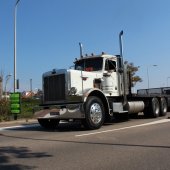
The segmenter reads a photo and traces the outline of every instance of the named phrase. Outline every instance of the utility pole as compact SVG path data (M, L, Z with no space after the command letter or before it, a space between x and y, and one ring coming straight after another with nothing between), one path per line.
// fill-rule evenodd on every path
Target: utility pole
M16 28L17 14L17 6L20 0L17 0L15 4L14 13L14 94L16 91L16 81L17 77L16 72L16 53L17 55L16 42L17 42L16 39Z
M17 52L16 43L17 42L16 39L17 35L16 37L16 27L17 13L17 6L20 0L17 0L15 4L14 11L14 94L16 91L17 82L16 67L16 56ZM17 114L14 115L14 120L17 120Z
M168 86L168 80L170 77L167 77L167 88Z
M30 79L30 87L31 99L32 97L32 79Z
M148 90L150 88L150 84L149 73L149 66L156 67L158 65L153 64L155 65L151 65L147 66L147 76L148 86Z

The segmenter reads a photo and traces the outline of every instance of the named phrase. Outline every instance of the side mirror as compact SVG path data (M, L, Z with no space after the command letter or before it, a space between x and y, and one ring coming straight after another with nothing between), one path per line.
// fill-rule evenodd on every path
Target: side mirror
M104 71L103 75L104 77L108 77L111 76L111 73L107 72L109 71Z

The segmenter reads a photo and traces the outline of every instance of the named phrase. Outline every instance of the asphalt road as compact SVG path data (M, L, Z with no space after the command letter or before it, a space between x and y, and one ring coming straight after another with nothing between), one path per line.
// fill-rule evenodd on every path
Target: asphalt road
M155 119L144 119L142 115L137 119L131 119L128 121L123 121L111 123L103 126L101 129L92 131L87 131L77 123L62 123L57 131L46 131L37 124L35 123L27 125L9 128L8 129L0 128L0 169L24 170L25 169L39 169L44 170L48 169L65 170L80 170L124 170L170 170L170 119L168 119L169 113L168 116L162 117Z

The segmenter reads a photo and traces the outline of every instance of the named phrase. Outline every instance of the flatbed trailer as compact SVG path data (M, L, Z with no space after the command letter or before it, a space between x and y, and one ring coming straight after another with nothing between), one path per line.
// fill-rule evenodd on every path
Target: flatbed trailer
M160 87L158 88L153 88L145 89L141 89L137 90L137 96L140 98L147 98L145 99L152 97L158 97L158 98L162 97L166 98L168 110L170 110L170 87Z

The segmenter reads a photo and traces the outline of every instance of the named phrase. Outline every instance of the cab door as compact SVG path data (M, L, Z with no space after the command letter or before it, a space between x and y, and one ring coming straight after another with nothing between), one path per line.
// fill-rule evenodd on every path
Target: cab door
M109 96L119 96L118 89L118 76L116 70L117 70L116 61L108 59L106 59L105 64L105 73L103 78L105 82L105 87L107 87L106 94L107 92Z

